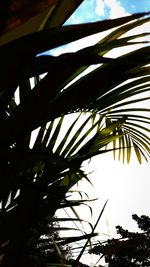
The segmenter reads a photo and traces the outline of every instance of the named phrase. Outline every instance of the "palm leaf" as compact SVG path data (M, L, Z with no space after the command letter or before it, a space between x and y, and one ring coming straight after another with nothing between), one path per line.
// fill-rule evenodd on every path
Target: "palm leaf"
M66 195L69 190L83 178L88 179L81 167L83 162L91 157L111 151L118 151L118 157L129 162L133 148L140 163L144 157L147 161L149 153L149 138L147 128L149 121L148 115L149 110L145 107L128 107L129 104L138 104L139 100L137 96L146 102L147 96L143 95L148 93L149 47L144 47L123 55L115 59L104 57L105 53L116 47L121 47L136 43L135 38L147 37L147 34L137 34L136 36L122 37L127 31L148 21L148 19L134 20L145 15L144 13L117 19L81 25L67 26L50 29L52 22L61 23L69 14L67 9L60 17L54 14L53 18L49 16L42 21L41 27L47 27L47 29L25 36L0 47L0 57L3 64L0 81L1 127L0 137L1 143L1 164L0 197L2 204L0 235L2 244L10 240L6 247L4 258L6 266L16 266L15 259L22 265L22 256L27 251L31 251L46 227L48 222L52 219L57 209L70 206L73 210L76 205L85 203L84 199L68 202ZM56 57L39 55L48 49L52 49L90 35L91 34L101 32L119 26L116 30L101 40L97 44L74 53L68 53ZM82 120L82 115L75 117L68 128L64 137L60 138L63 128L63 121L64 115L82 111L90 115ZM96 69L70 84L67 83L81 71L92 64L100 64ZM29 146L30 132L40 127L33 147ZM20 104L15 101L14 94L19 86ZM35 81L32 86L30 78ZM44 79L39 75L45 74ZM72 136L74 129L76 133ZM128 84L123 84L126 80ZM18 248L22 253L18 253ZM59 1L61 6L63 2ZM110 148L106 147L110 144Z
M135 35L119 39L117 39L132 29L138 27L136 26L140 26L149 21L149 18L145 18L147 19L143 19L131 22L130 24L126 24L122 26L121 26L115 30L114 30L109 34L108 34L96 44L94 52L97 53L102 56L106 54L108 52L115 47L116 48L120 46L125 46L133 44L130 42L129 44L128 41L129 41L136 38L144 37L145 33L143 34ZM87 69L87 66L83 66L85 67L80 67L76 73L72 76L68 82ZM90 48L88 48L86 49L90 51ZM99 47L101 49L96 49ZM146 34L147 36L147 33Z
M56 147L55 153L61 154L60 153L62 152L62 156L63 155L65 155L65 151L61 152L63 151L62 150L66 143L70 135L70 134L72 131L77 122L78 121L81 114L79 114L79 115L73 122L67 131L64 137L57 148ZM68 150L66 147L66 152Z
M95 224L91 234L93 235L94 232L100 220L105 208L107 204L108 200L107 200L104 205L101 211ZM85 250L90 240L90 238L87 238L87 240L85 244L81 250L76 260L76 263L79 261Z

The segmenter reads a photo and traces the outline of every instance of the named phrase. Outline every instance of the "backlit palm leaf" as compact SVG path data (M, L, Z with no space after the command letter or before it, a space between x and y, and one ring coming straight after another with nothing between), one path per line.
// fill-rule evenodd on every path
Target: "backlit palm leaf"
M69 14L62 7L63 13L59 20L59 15L49 18L45 25L49 28L17 39L0 47L0 58L2 63L0 85L0 106L1 112L0 117L1 129L0 133L1 147L0 159L1 163L0 196L1 203L0 244L7 244L1 254L5 249L4 266L21 266L25 254L33 248L46 227L48 222L59 208L84 203L80 201L67 202L67 192L80 180L87 177L82 168L83 161L100 154L110 151L119 151L118 157L129 162L133 146L140 164L143 156L146 160L149 155L149 138L147 129L149 124L148 109L144 107L130 107L131 104L137 105L139 100L145 101L149 98L143 94L148 93L149 55L149 47L147 46L125 54L115 59L107 57L106 53L114 48L128 46L135 43L135 38L148 37L145 33L127 37L121 36L130 30L148 21L148 18L138 20L134 20L145 15L139 14L117 19L87 24L71 26L66 26L50 29L56 17L56 24L61 25ZM90 35L110 29L121 26L91 47L80 50L75 53L67 53L57 57L51 56L45 56L41 54L47 50L52 49ZM96 69L70 84L68 83L89 66L99 64ZM65 126L65 134L61 137L65 120L69 115L71 119L70 125ZM39 127L36 139L31 141L31 137ZM67 114L82 112L80 116ZM83 112L89 113L89 115L84 117ZM15 96L19 91L19 97ZM123 84L126 80L128 84ZM45 75L42 79L41 74Z

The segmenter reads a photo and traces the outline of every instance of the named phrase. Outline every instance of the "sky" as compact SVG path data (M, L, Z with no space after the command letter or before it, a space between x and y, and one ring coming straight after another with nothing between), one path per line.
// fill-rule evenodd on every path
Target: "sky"
M136 224L131 217L135 213L140 216L144 214L150 216L150 194L149 190L150 186L150 164L144 161L140 166L134 154L130 164L124 164L118 161L114 161L112 154L97 156L85 167L86 172L92 172L89 176L94 186L93 187L84 181L79 184L80 189L86 191L91 198L97 197L99 199L92 204L93 210L93 217L91 220L89 209L84 207L79 211L89 221L95 222L106 200L109 199L105 210L97 229L100 234L100 239L106 237L111 237L115 236L115 226L120 225L127 229L137 231ZM134 13L146 11L150 10L150 1L148 0L92 0L85 0L74 14L69 19L66 24L75 24L89 22L93 22L99 20L124 16ZM67 51L75 51L87 45L87 40L89 41L89 45L96 42L95 34L91 39L85 39L71 45L67 46ZM58 54L64 52L66 48L64 47L54 51L54 54ZM147 29L149 29L150 25L146 25Z
M97 20L99 20L107 18L114 18L122 16L125 16L134 13L141 12L145 12L150 10L150 1L148 0L120 0L121 1L115 0L84 0L83 2L77 10L69 19L66 23L79 24L77 23L93 22Z

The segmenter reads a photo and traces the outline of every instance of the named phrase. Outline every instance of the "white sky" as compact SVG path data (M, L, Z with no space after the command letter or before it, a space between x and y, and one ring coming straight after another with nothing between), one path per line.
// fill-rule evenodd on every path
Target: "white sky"
M118 17L121 15L122 16L128 16L129 14L123 7L120 2L121 1L113 0L103 0L105 1L96 0L96 10L97 14L101 16L105 16L105 8L109 8L110 10L110 17L109 15L110 19L112 19Z

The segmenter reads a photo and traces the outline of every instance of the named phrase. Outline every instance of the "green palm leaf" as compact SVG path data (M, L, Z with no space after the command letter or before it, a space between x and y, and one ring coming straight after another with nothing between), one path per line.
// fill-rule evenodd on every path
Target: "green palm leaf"
M6 246L4 259L9 267L15 266L14 261L18 258L19 265L22 266L22 255L28 251L34 250L34 245L45 230L48 223L53 217L57 209L70 206L73 210L76 205L86 203L85 199L68 201L66 193L83 178L88 179L82 168L82 162L94 156L113 151L115 158L118 151L118 158L129 163L133 149L140 164L143 158L147 160L149 156L149 126L148 108L143 106L137 107L141 100L147 103L149 98L148 91L150 50L144 41L137 41L140 45L144 44L144 47L113 59L103 56L114 48L125 47L136 43L136 38L147 38L148 33L124 36L128 31L147 22L148 18L137 20L145 15L144 13L117 19L87 24L61 27L50 29L52 22L61 25L68 15L68 9L61 14L59 22L59 16L49 17L45 25L47 29L23 37L0 47L0 58L3 63L0 82L0 106L1 112L0 117L1 129L0 133L1 147L0 157L1 161L0 197L2 211L0 225L0 245L10 241ZM110 29L117 28L93 46L80 50L75 53L67 53L57 57L40 55L48 49L52 49L90 35ZM73 81L75 77L89 66L97 64L97 68L86 75L79 76L77 80ZM62 136L65 118L68 113L71 119L70 125L65 126L65 135ZM31 147L30 137L35 129L39 131ZM16 102L16 94L19 90L20 97ZM71 113L78 113L72 117ZM88 116L83 116L84 111ZM77 220L81 219L76 214ZM41 78L41 74L46 75ZM18 248L22 253L18 253ZM70 80L74 83L69 84Z

